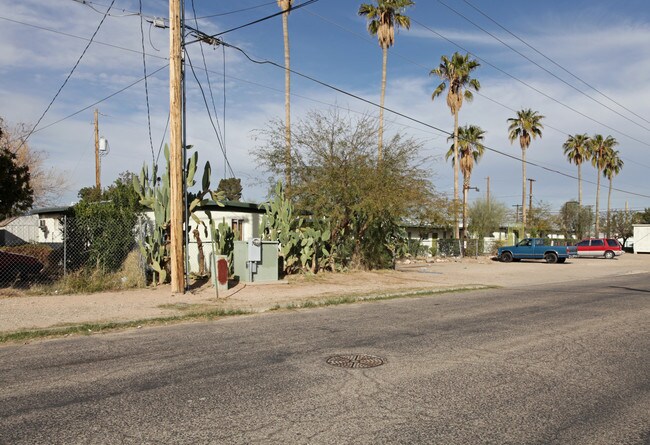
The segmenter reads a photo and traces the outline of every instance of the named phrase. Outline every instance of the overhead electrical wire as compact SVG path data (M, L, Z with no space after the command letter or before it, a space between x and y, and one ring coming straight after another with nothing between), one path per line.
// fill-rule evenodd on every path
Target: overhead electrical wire
M224 166L228 164L227 159L226 141L222 133L213 93L208 69L204 51L203 49L203 45L199 45L201 55L205 73L209 92L213 109L216 122L216 130L217 139L224 156ZM195 4L194 0L192 0L191 3L193 15L196 16ZM198 27L198 19L195 18L194 21L197 29ZM194 29L190 28L193 33L197 31ZM224 126L225 124L225 115L224 117Z
M155 158L151 128L151 118L149 97L148 86L148 82L145 47L144 34L144 30L143 25L144 19L140 17L141 44L142 50L142 61L143 65L145 94L147 114L148 133L151 152L152 158L152 162L156 163L155 162ZM142 0L139 0L139 6L140 14L142 11Z
M287 70L291 73L338 92L375 107L381 107L380 105L362 97L307 75L286 67L270 60L258 60L251 58L243 49L220 40L220 44L238 51L244 55L247 59L256 64L267 64L274 66L283 70ZM529 161L524 161L518 157L484 145L485 149L503 156L544 170L553 173L572 179L578 179L576 176ZM384 106L384 110L401 117L437 131L451 137L453 133L422 121L395 110ZM633 192L616 188L611 189L626 194L642 197L650 198L650 195ZM583 179L584 182L591 183L591 182Z
M213 43L209 40L215 39L222 35L262 22L289 12L294 11L319 1L320 0L308 0L303 3L293 6L293 5L286 9L247 23L212 35L201 33L204 35L202 38L185 43L185 45L189 45L200 41L204 41L207 43Z
M462 0L467 4L482 15L522 43L547 60L574 78L623 109L642 120L650 124L650 120L647 119L641 116L620 103L572 72L548 56L543 53L523 39L515 34L467 0Z
M365 35L351 30L313 11L308 10L307 13L316 17L341 29L365 41L374 43L374 41ZM504 108L516 112L519 111L479 91L474 93L475 94L488 100ZM431 69L407 57L393 49L391 53L414 65L429 71ZM566 131L545 123L544 126L565 135L569 135L571 132ZM632 162L642 167L650 169L650 166L644 164L630 159L626 157L624 160Z
M54 103L83 58L88 49L99 31L115 1L113 0L102 18L87 44L68 75L48 105L39 118L34 126L23 140L16 150L16 152L25 145L40 123L51 107Z
M205 93L200 81L197 76L190 57L189 53L185 50L185 55L187 58L193 75L199 87L201 94L203 98L210 122L217 138L220 141L217 129L215 125ZM219 144L222 152L224 155L225 161L232 176L234 176L234 172L228 160L223 146L220 142Z
M574 90L614 113L626 120L642 128L647 131L650 131L650 128L647 127L633 120L617 111L581 90L541 65L494 34L479 25L457 10L453 8L441 0L436 0L441 4L477 28L517 54L550 75Z
M379 105L355 95L347 92L338 88L292 70L289 71L297 75L308 79L346 95L350 96L357 99L377 107L379 107ZM385 107L383 108L396 115L433 129L447 135L450 135L450 133L446 131L413 118ZM117 92L112 94L101 100L65 118L51 124L46 127L40 128L42 129L46 128L90 108L98 103L103 101L127 89L143 80L144 79L139 79L139 80ZM257 61L252 59L241 49L228 44L223 45L236 49L244 54L250 60L256 63L268 63L282 69L286 69L284 67L274 62L268 61ZM68 34L45 28L33 25L28 24L14 20L0 17L2 19L46 30L69 36L71 37L80 38L80 37ZM566 174L559 171L535 164L531 162L526 162L529 164L557 174L558 174L574 179L578 179L571 175ZM522 160L514 156L510 155L488 147L485 149L496 152L501 155L520 161ZM619 191L625 193L645 197L649 197L645 195L614 188L613 190ZM259 20L242 26L242 27L250 25L269 18L280 14L275 14ZM125 50L135 52L139 52L125 48L124 48L113 45L100 43L97 44L102 44L108 46L114 47ZM442 38L457 46L462 49L464 49L450 40L430 29L428 30L438 34ZM301 7L319 0L312 0L297 6ZM224 34L241 28L241 27L237 27L219 34L218 35ZM494 100L489 98L488 99L504 107L510 108ZM94 37L99 29L99 26L98 29L90 40L88 46L93 42ZM152 75L155 74L167 66L165 66L150 74ZM36 125L30 134L37 131L40 131L40 129L36 129ZM207 101L204 94L204 100L207 106ZM423 24L417 23L419 24L427 29L427 27L422 25ZM105 18L107 16L103 16L102 23ZM586 181L584 182L591 183L590 181ZM112 5L115 2L114 1L110 4ZM165 59L165 58L157 56L160 58ZM298 9L295 7L291 9ZM194 43L193 41L188 43ZM595 121L595 122L600 124L599 122ZM489 64L489 62L488 65L493 66ZM635 140L637 139L631 138ZM225 77L225 71L224 74Z
M79 110L64 117L58 120L48 124L33 131L33 133L36 133L46 129L64 121L81 113L119 94L136 85L144 80L144 78L140 78L119 90L99 100L94 102L89 105L84 107ZM169 63L148 74L148 77L151 77L169 66Z
M544 92L532 85L500 68L457 43L438 32L418 21L413 19L410 20L415 23L443 39L476 58L487 65L543 96L552 101L600 125L643 145L650 147L650 143L641 140L599 121L584 113L568 105Z

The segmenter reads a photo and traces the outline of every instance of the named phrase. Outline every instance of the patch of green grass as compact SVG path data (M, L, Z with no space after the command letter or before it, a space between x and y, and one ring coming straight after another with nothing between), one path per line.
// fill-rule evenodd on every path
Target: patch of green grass
M173 324L186 321L199 320L212 320L230 316L245 315L251 314L251 311L236 309L212 309L212 310L193 312L177 316L162 317L124 322L87 323L79 325L30 330L24 330L6 333L0 333L0 343L17 342L38 339L51 338L72 335L88 335L98 333L103 333L130 328L135 328L145 326L151 326L165 324Z
M182 311L189 311L198 312L202 311L211 310L214 306L206 304L193 304L181 302L176 303L172 303L159 305L157 307L161 309L168 309Z
M367 294L345 295L333 297L322 300L306 300L302 302L293 302L283 306L277 304L270 309L274 311L285 309L289 310L310 308L325 307L337 305L389 300L396 299L423 297L446 293L462 292L474 290L478 290L496 288L496 286L488 286L478 285L465 287L437 289L425 289L394 293L382 294Z

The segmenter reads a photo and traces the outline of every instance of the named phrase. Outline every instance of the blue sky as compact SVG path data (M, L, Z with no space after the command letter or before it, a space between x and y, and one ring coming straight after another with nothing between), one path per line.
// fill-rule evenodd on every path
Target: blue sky
M389 50L386 107L450 132L454 123L443 98L432 103L430 95L440 81L428 75L444 54L469 51L482 62L475 74L483 86L473 102L463 105L459 123L480 125L486 132L486 145L515 157L522 155L519 146L508 142L506 120L522 108L531 108L546 116L543 139L533 141L527 153L527 177L535 179L533 203L548 202L557 211L563 202L577 198L577 180L557 173L577 176L577 168L566 161L560 148L569 133L610 134L617 139L625 167L613 182L612 207L650 208L650 61L650 5L645 1L626 1L624 9L608 1L540 2L469 0L418 0L409 11L413 27L398 32L395 45ZM91 105L143 78L143 40L148 74L167 65L169 31L141 24L138 1L118 0L73 75L30 139L30 146L45 153L50 167L66 174L71 187L61 193L60 204L73 202L80 187L94 185L94 158L93 109L100 110L100 133L110 141L110 153L102 159L102 184L109 185L122 170L139 171L144 162L150 165L165 137L169 98L167 67L148 78L151 142L150 142L144 81L96 105ZM80 2L72 0L0 0L0 116L10 123L35 124L71 70L107 10L110 0ZM321 0L290 14L291 68L368 100L378 103L381 75L381 52L376 40L367 34L365 19L357 16L359 1ZM235 176L242 178L245 200L260 201L266 196L266 183L251 154L259 145L254 133L271 119L284 117L284 72L274 66L253 64L235 50L203 46L203 50L221 131L225 128L226 151ZM195 24L191 1L186 2L187 23L210 34L227 30L279 11L275 1L249 0L210 2L195 0L196 14L201 18ZM521 202L521 162L489 150L474 170L472 184L481 190L470 197L483 196L490 176L491 197L510 206ZM449 145L443 133L387 112L387 133L403 132L423 142L423 154L432 158L426 165L439 193L453 194L453 170L443 157ZM201 161L211 160L214 185L224 176L224 160L195 79L188 68L188 142L198 148ZM294 75L292 79L292 122L296 122L310 110L337 106L354 113L379 113L373 106ZM282 19L278 17L223 35L224 41L244 49L251 57L283 63ZM595 204L597 172L589 165L583 167L583 203ZM190 57L212 108L200 44L190 46ZM141 0L144 18L168 16L167 0ZM564 71L488 19L494 20L570 72ZM607 182L602 181L600 208L606 208ZM506 43L551 73L508 48ZM86 107L90 108L51 126ZM617 103L590 88L594 87Z

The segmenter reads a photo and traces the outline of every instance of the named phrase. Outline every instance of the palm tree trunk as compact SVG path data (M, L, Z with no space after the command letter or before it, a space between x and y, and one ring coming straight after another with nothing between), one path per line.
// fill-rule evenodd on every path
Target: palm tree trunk
M599 202L600 182L601 170L602 169L598 168L597 189L596 195L595 214L595 230L594 237L599 237Z
M382 47L382 75L381 88L380 103L379 118L378 141L378 162L381 162L383 157L383 133L384 125L383 121L384 113L384 107L386 84L387 60L388 47Z
M287 197L291 198L291 176L292 172L291 165L291 138L290 115L290 55L289 44L288 21L288 12L285 12L282 16L283 25L284 47L285 71L285 144L285 192Z
M522 235L521 233L522 238L526 236L525 234L526 220L526 163L525 158L526 152L526 148L522 146Z
M607 222L606 233L608 238L609 238L611 234L610 225L610 217L611 201L612 183L613 179L611 178L610 177L609 182L608 200L607 207Z
M458 135L458 110L454 110L454 158L455 162L453 163L454 169L454 200L453 204L454 222L454 238L459 240L458 209L458 191L459 169Z
M470 184L470 177L464 177L463 188L463 203L462 216L463 238L466 239L467 237L467 225L466 221L467 211L467 202L468 192Z
M578 175L579 190L578 198L579 206L581 209L582 205L582 194L581 175L581 164L578 163Z

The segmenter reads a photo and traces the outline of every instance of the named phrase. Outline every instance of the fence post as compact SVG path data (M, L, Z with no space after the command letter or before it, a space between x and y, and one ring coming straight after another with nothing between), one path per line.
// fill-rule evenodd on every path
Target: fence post
M63 271L64 277L67 273L67 237L68 233L67 228L67 215L64 215L63 232Z

